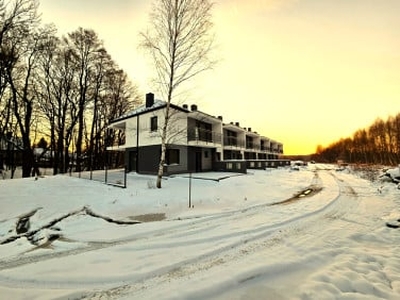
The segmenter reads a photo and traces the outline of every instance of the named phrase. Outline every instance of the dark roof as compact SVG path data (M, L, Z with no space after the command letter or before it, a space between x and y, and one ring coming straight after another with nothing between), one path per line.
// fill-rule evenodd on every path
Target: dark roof
M145 104L140 106L136 109L128 112L117 118L111 121L110 124L134 117L154 111L165 108L167 106L167 102L160 100L155 100L153 105L147 108ZM188 113L190 111L189 110L171 103L170 107L180 111Z

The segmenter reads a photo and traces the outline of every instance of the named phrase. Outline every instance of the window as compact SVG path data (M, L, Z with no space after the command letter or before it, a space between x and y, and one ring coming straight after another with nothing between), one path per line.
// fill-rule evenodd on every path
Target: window
M153 116L155 117L151 117L150 121L151 125L150 123L150 128L152 132L155 131L157 131L158 127L158 120L157 116Z
M212 142L212 126L211 124L200 121L196 121L196 127L198 134L198 139L199 141Z
M249 136L246 136L246 148L249 149L253 149L253 138Z
M229 130L225 131L227 132L226 143L229 146L237 146L237 133Z
M265 141L263 140L261 140L261 149L262 151L266 150L265 143Z
M180 151L177 149L167 149L166 156L166 164L168 165L175 164L179 164L180 162Z
M209 155L208 151L205 151L204 153L204 157L207 158L209 157Z

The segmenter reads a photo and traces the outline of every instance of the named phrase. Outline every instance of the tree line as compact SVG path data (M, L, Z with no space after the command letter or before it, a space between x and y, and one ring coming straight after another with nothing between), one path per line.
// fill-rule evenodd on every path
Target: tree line
M34 148L41 139L41 146L45 145L52 158L51 162L54 174L66 172L71 164L71 157L74 157L74 167L78 172L86 165L96 168L104 167L105 153L105 143L113 144L117 139L124 139L122 135L107 134L106 128L111 120L131 110L139 103L141 98L135 85L128 79L127 75L110 56L95 31L88 29L80 28L61 37L57 36L57 29L52 25L43 25L38 14L39 0L0 0L0 140L6 141L7 148L20 149L23 177L28 177L35 166Z
M318 146L315 155L316 160L324 162L335 162L339 160L349 163L381 164L386 165L397 165L400 161L400 113L396 115L388 117L386 121L379 118L371 125L366 129L360 129L355 132L352 137L345 138L333 143L327 147Z

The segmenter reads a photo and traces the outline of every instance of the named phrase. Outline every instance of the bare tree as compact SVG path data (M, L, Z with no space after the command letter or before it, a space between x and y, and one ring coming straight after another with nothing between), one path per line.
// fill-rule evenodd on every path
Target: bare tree
M92 114L91 118L88 122L90 127L90 133L87 144L88 146L87 153L90 158L90 168L98 169L104 167L105 159L105 135L107 126L112 119L114 119L132 109L139 101L137 90L128 79L126 73L118 68L116 64L104 49L98 53L97 60L94 65L94 82L92 92L92 109L88 111L88 115ZM117 115L115 109L119 111Z
M71 106L71 99L75 99L73 90L77 91L78 89L75 82L76 68L74 68L74 56L64 40L61 40L53 34L49 36L43 46L43 50L40 65L40 79L37 91L40 111L45 119L41 125L49 131L50 141L50 145L53 155L52 165L54 174L66 172L68 160L68 145L66 141L66 136L67 128L74 127L77 122L77 117L74 119L69 118Z
M385 126L386 127L388 148L389 154L388 153L389 159L389 164L394 165L398 160L399 149L398 144L399 140L397 138L399 134L399 127L398 121L399 115L396 117L390 116L388 120L386 121ZM396 123L396 119L397 117L397 121Z
M316 158L322 161L333 162L339 158L344 159L350 163L361 163L384 164L394 165L399 163L400 153L400 114L395 115L397 116L390 117L385 121L379 118L366 129L359 129L354 133L352 138L342 139L324 148L320 145L317 149Z
M113 63L110 56L108 54L105 49L100 49L98 55L97 59L94 64L94 70L92 94L93 99L92 102L92 107L91 111L92 115L92 119L89 123L90 127L90 135L86 144L88 145L87 154L90 159L90 169L97 169L100 165L98 160L99 148L99 143L101 140L101 116L99 110L101 106L102 95L105 95L104 79L106 72L111 68Z
M101 146L96 147L100 150L101 148L104 150L106 146L114 145L114 143L121 144L125 137L123 131L118 131L114 132L110 131L106 134L107 128L111 121L132 110L141 103L142 97L138 91L137 86L132 83L128 78L127 74L123 70L119 69L115 65L107 71L104 78L104 86L105 92L101 99L101 104L99 107L99 134L104 135L97 140L105 143Z
M100 53L104 51L103 46L97 35L93 30L80 28L79 29L67 35L70 46L70 48L74 53L76 66L79 75L78 78L79 94L76 103L78 118L78 128L76 145L77 165L77 171L81 171L81 166L83 150L83 146L85 122L85 112L88 104L92 101L95 72L95 63Z
M396 163L400 163L400 113L398 113L394 118L393 116L392 122L391 120L393 131L394 146L393 148L395 159L398 162Z
M137 92L123 71L119 69L111 59L94 31L80 28L61 39L56 36L55 26L40 27L40 19L37 13L39 0L0 0L0 139L6 138L9 143L23 151L22 160L23 176L27 177L35 163L33 153L33 141L40 131L49 138L52 152L55 154L53 163L54 173L65 172L68 165L70 147L74 139L79 160L84 146L89 147L89 152L104 154L104 135L106 124L120 112L132 108L136 100ZM7 159L13 157L8 153ZM85 138L86 144L82 145Z
M22 161L23 177L28 177L32 168L34 162L31 141L31 126L34 121L34 112L36 108L36 100L34 90L36 79L38 58L41 51L43 38L46 34L44 30L38 27L39 23L37 12L38 1L15 0L5 12L6 16L3 20L3 32L0 34L1 52L9 63L5 71L6 80L10 91L11 103L13 112L23 144L23 152Z
M167 102L161 136L161 156L159 164L157 179L157 188L161 188L161 182L165 160L166 149L166 145L168 138L168 129L170 121L170 104L174 98L176 89L186 82L202 72L211 68L215 62L209 58L214 43L214 39L211 30L213 25L211 21L211 13L213 4L207 0L155 0L150 15L150 25L148 31L140 33L142 40L141 45L151 56L157 76L157 80L160 90Z
M15 69L20 67L25 57L26 43L26 39L32 30L37 24L38 18L36 13L38 4L37 0L18 0L8 1L0 0L0 117L0 137L5 135L16 136L17 120L13 119L14 115L13 99L16 97L15 88L14 90L9 82L13 79L9 76L14 73Z

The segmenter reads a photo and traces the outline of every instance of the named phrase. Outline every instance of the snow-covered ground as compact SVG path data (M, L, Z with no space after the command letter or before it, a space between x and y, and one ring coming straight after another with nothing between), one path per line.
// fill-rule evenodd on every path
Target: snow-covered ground
M337 170L331 166L314 164L296 171L289 168L258 170L217 181L227 175L219 173L196 174L191 180L191 208L189 208L189 177L184 175L164 179L162 189L154 189L154 177L128 173L126 189L110 186L99 182L59 175L35 179L0 180L0 299L281 299L400 299L400 229L386 227L387 222L395 223L400 217L400 191L395 184L385 181L369 182L349 169Z

